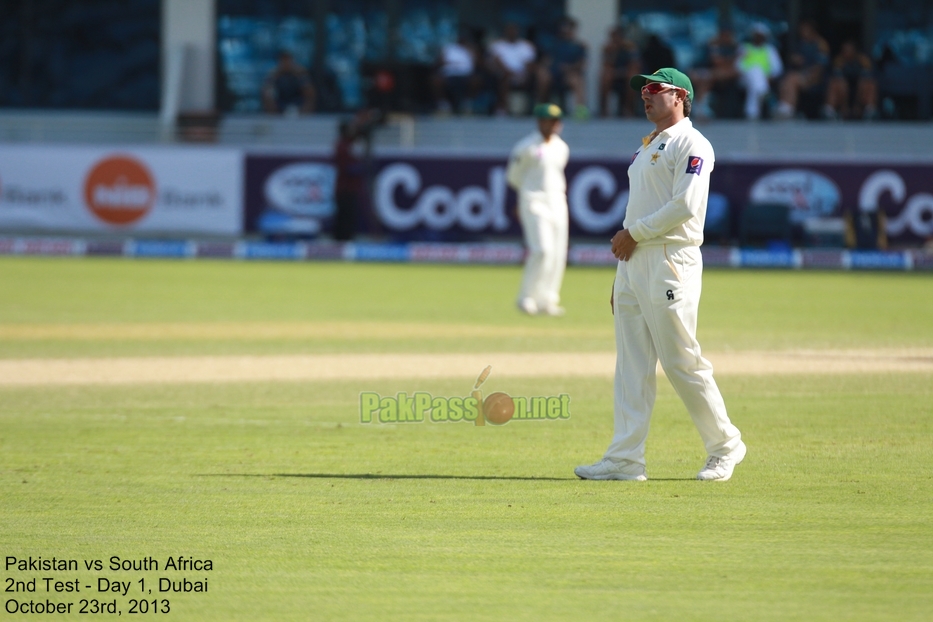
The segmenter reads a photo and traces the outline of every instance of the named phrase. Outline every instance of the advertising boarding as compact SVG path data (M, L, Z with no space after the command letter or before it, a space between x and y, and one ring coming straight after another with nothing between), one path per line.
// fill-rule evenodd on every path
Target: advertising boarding
M357 220L360 233L380 235L403 240L470 241L493 237L521 237L514 192L506 185L504 160L488 158L408 156L403 158L379 157L363 165L367 173L361 197L361 212ZM336 173L326 156L257 155L246 157L246 228L248 232L272 233L277 230L297 232L328 231L334 215L333 186ZM618 162L579 160L568 164L568 200L571 213L571 236L603 235L622 221L628 196L625 170Z
M812 163L782 163L718 161L711 177L711 195L707 226L722 218L725 230L737 235L745 207L752 203L780 203L788 206L791 223L802 229L808 221L854 221L866 215L882 212L889 243L900 246L920 246L933 235L933 166L916 164ZM382 155L370 162L358 220L359 233L403 241L438 241L463 242L522 236L516 212L516 197L505 181L505 158L408 155ZM262 232L274 216L294 226L327 232L333 213L332 167L325 157L250 155L246 157L246 231ZM608 240L622 225L628 200L627 159L571 157L566 172L571 237Z
M238 236L244 233L270 237L313 239L329 235L334 222L336 171L326 152L278 154L246 153L236 149L173 146L136 148L29 145L4 145L0 147L0 233L99 234L121 236ZM891 247L920 247L933 238L933 168L930 164L799 162L795 163L719 161L713 170L707 226L719 222L721 235L713 244L736 239L746 207L753 203L780 203L788 206L792 224L801 229L814 221L858 222L871 217L883 227ZM383 153L361 165L363 176L355 219L357 234L390 241L475 242L520 238L515 193L506 185L504 157ZM566 169L571 238L607 240L622 226L628 201L627 158L572 157Z
M241 151L210 148L117 148L41 146L0 146L0 231L14 232L194 235L198 234L235 236L242 233L242 155Z

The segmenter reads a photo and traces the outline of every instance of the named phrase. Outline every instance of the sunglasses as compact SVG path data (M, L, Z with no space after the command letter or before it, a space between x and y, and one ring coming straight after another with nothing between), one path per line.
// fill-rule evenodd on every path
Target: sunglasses
M670 84L655 82L649 82L642 87L641 92L645 94L655 95L669 89L677 89L681 88Z

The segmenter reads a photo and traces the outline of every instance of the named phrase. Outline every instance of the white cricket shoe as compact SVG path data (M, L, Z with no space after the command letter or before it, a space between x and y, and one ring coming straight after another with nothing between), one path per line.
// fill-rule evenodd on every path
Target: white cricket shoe
M740 442L740 445L728 455L723 457L709 456L705 465L701 471L697 474L697 480L710 481L726 481L730 479L736 466L742 462L746 455L747 448L745 444Z
M528 315L536 315L539 311L537 303L531 298L527 297L521 299L517 302L517 306L520 311Z
M564 308L560 306L556 305L549 305L544 308L544 313L550 316L559 317L564 316L566 312Z
M573 472L582 479L597 480L613 480L644 481L648 479L643 465L626 460L617 462L608 458L604 458L598 462L592 465L577 466Z

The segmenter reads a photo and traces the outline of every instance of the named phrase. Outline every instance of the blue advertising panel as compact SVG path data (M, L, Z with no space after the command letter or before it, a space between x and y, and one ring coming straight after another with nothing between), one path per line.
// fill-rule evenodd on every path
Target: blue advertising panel
M813 220L846 219L851 222L868 215L882 214L885 230L892 246L918 246L933 236L933 170L930 166L897 164L769 163L717 162L711 178L711 198L707 224L708 232L713 219L721 220L721 230L728 235L737 233L743 209L751 203L787 204L791 224L800 227ZM521 232L516 213L516 198L505 182L505 160L491 157L404 155L382 155L372 160L361 200L360 232L402 241L434 241L467 242L499 237L519 237ZM297 232L327 232L333 215L333 169L326 157L246 155L246 232L268 232L277 214ZM572 158L566 170L571 237L606 239L621 227L628 199L627 159Z

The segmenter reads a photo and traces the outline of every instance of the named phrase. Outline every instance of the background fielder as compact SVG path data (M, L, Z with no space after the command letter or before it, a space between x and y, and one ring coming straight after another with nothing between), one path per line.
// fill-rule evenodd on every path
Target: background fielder
M617 358L614 386L614 438L600 463L576 468L574 473L585 479L646 480L645 444L656 393L656 367L658 360L695 423L709 456L697 479L727 481L747 452L739 431L730 421L709 361L703 358L695 336L701 288L703 227L706 213L710 173L714 165L713 148L688 119L694 89L688 77L676 69L664 68L652 74L632 77L631 87L641 91L648 120L655 124L655 130L646 138L629 165L630 197L622 230L612 238L612 252L619 260L611 299L615 323Z
M560 306L560 291L566 264L568 240L568 211L564 170L569 158L569 147L558 135L561 125L561 109L553 104L538 104L532 112L537 119L538 130L518 142L512 150L506 174L508 183L518 194L518 211L528 252L520 291L517 303L520 310L531 315L542 313L550 315L562 315L564 311Z

